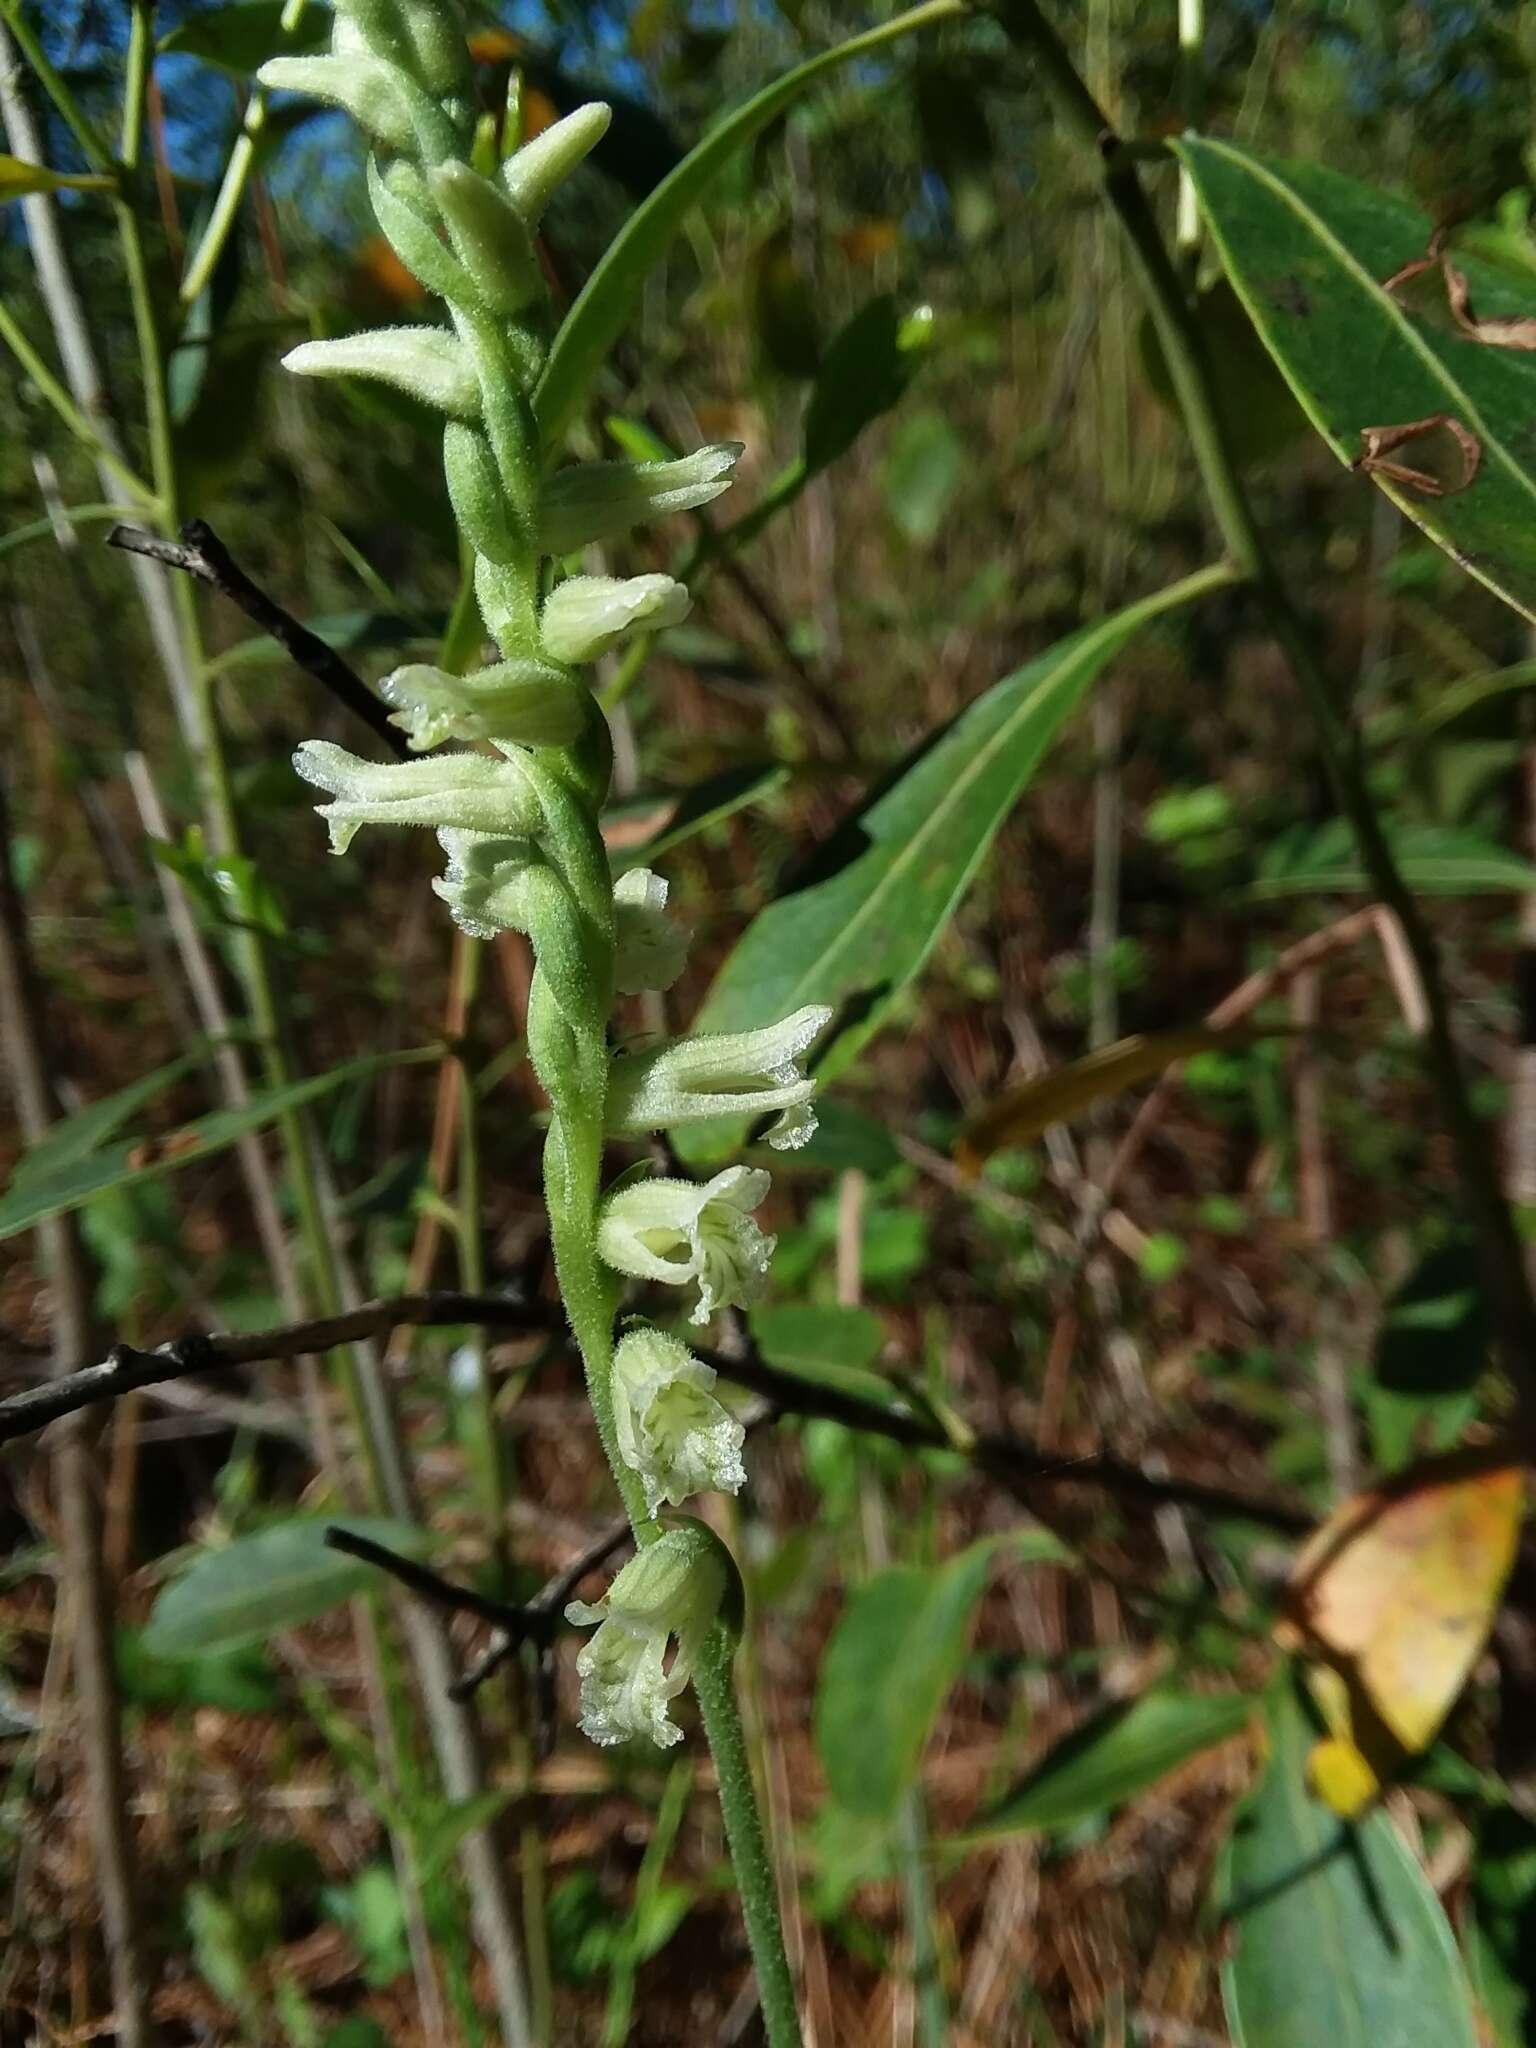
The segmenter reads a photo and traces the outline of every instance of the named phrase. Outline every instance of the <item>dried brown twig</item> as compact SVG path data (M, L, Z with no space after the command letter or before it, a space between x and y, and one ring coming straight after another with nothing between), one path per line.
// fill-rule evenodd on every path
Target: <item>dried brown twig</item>
M1103 1451L1062 1463L1017 1434L972 1432L930 1413L916 1396L884 1403L774 1367L750 1343L737 1355L693 1347L722 1376L764 1397L774 1412L819 1417L914 1448L960 1452L981 1474L1026 1504L1043 1490L1091 1487L1128 1502L1152 1506L1170 1503L1295 1534L1311 1526L1305 1511L1194 1480L1161 1477ZM140 1387L220 1368L316 1353L403 1325L440 1326L467 1324L546 1335L564 1326L559 1306L512 1295L437 1292L380 1299L349 1311L256 1333L188 1336L150 1352L119 1345L103 1361L0 1401L0 1444L34 1433L51 1421Z
M123 525L114 526L107 537L107 545L191 575L226 597L283 647L295 664L319 682L337 701L361 720L397 757L404 758L408 751L402 734L391 724L387 708L331 646L290 614L257 585L233 559L219 536L202 520L183 525L178 541L164 540L141 529Z

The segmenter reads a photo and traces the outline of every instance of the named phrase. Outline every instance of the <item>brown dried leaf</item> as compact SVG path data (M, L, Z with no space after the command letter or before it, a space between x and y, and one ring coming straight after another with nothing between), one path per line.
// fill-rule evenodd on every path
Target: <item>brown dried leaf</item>
M1471 305L1469 281L1465 273L1455 266L1444 247L1445 229L1435 229L1424 256L1412 260L1383 281L1382 289L1389 293L1438 267L1444 278L1448 307L1459 329L1484 345L1528 351L1536 350L1536 316L1478 318Z
M1482 460L1482 444L1461 421L1446 413L1437 413L1409 423L1362 428L1363 451L1352 467L1362 473L1375 475L1437 499L1467 489L1475 479ZM1395 451L1440 431L1448 432L1457 444L1461 459L1460 479L1448 485L1429 471L1390 460Z

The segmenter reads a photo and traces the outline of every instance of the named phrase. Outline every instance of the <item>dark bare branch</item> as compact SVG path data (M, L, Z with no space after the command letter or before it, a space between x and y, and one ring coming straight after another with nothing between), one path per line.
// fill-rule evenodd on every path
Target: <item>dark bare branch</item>
M193 521L182 527L178 542L167 541L138 528L117 524L106 537L108 545L185 572L225 596L283 647L292 660L374 733L399 758L408 752L403 736L390 722L387 709L339 653L266 594L233 559L222 541L205 521Z
M996 1433L957 1436L914 1399L883 1403L782 1370L766 1361L749 1339L730 1355L695 1345L694 1350L722 1376L764 1397L772 1412L819 1417L914 1448L958 1451L970 1457L977 1470L1026 1504L1044 1490L1085 1487L1149 1506L1172 1504L1293 1534L1309 1529L1312 1518L1300 1509L1196 1481L1155 1475L1103 1452L1064 1462L1047 1456L1021 1436ZM0 1444L33 1433L59 1417L141 1387L226 1367L321 1353L335 1345L384 1334L397 1326L469 1325L551 1335L561 1327L559 1307L517 1295L481 1295L443 1291L381 1299L344 1313L256 1333L185 1337L151 1352L118 1345L105 1361L0 1401Z
M353 1310L258 1332L187 1336L150 1351L119 1344L104 1361L0 1401L0 1444L34 1433L60 1417L142 1387L229 1367L318 1354L337 1345L384 1335L398 1326L450 1326L468 1323L505 1330L537 1332L551 1328L551 1309L514 1295L469 1295L445 1291L404 1295L366 1303Z

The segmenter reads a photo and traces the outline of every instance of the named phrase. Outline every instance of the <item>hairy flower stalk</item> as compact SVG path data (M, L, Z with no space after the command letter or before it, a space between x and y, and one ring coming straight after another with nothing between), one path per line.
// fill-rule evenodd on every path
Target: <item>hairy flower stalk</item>
M474 590L496 658L464 677L414 663L386 678L381 689L416 758L382 765L314 740L298 750L296 768L332 798L320 808L340 854L363 824L412 824L435 828L448 860L436 889L467 933L526 932L536 957L528 1014L529 1053L551 1105L543 1165L552 1243L565 1310L583 1359L595 1422L640 1545L603 1600L572 1615L600 1625L580 1656L583 1726L600 1742L678 1739L667 1709L693 1676L700 1690L773 2048L799 2040L771 1877L728 1675L740 1605L729 1555L699 1523L661 1529L655 1511L703 1489L741 1486L741 1427L713 1393L714 1374L673 1338L639 1323L626 1331L616 1374L613 1327L625 1274L696 1286L695 1320L756 1295L774 1245L751 1218L769 1188L765 1172L733 1167L703 1186L631 1173L603 1198L604 1141L721 1113L777 1112L771 1143L803 1143L815 1123L802 1059L828 1014L810 1009L765 1030L614 1054L608 1044L614 995L668 987L682 969L688 937L666 913L666 883L643 870L615 882L599 828L612 765L607 724L579 670L632 631L662 629L687 615L688 592L671 578L564 575L561 557L655 517L704 504L728 487L741 447L722 442L663 463L606 462L549 474L531 398L548 350L548 305L535 240L553 191L604 136L607 107L583 106L513 153L492 178L469 163L472 117L461 25L449 0L338 0L330 55L273 60L261 78L343 105L378 145L368 184L380 227L403 264L446 306L448 322L303 343L286 360L300 375L373 377L403 389L444 416L444 467L455 516L474 557Z

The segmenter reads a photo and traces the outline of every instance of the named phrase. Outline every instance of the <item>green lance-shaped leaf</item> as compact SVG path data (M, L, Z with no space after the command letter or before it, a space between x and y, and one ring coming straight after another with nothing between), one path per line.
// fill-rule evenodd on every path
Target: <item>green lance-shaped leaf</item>
M843 1012L817 1070L823 1078L844 1064L878 1027L893 996L920 970L1001 826L1050 745L1098 675L1135 633L1166 611L1226 585L1230 572L1213 567L1065 639L985 692L842 825L815 858L812 872L760 913L720 970L696 1026L706 1033L751 1028L813 1002Z
M1437 314L1447 301L1440 274L1418 281L1411 295L1384 290L1384 282L1425 255L1433 223L1406 202L1319 166L1266 159L1227 143L1188 136L1174 146L1189 174L1229 275L1259 333L1314 425L1345 464L1365 464L1406 515L1468 570L1528 617L1536 617L1536 470L1528 424L1536 414L1536 355L1476 338ZM1489 264L1456 256L1481 318L1526 320L1536 313L1536 289ZM1439 461L1450 470L1427 488L1402 476ZM1380 437L1416 423L1424 432L1392 449Z
M1131 1800L1195 1756L1237 1734L1254 1716L1254 1701L1237 1695L1207 1695L1160 1685L1132 1701L1118 1703L1093 1716L1054 1745L1017 1785L965 1829L962 1842L981 1842L1016 1833L1067 1829Z
M1536 888L1536 866L1479 834L1455 827L1387 824L1385 830L1399 869L1406 884L1418 894L1457 896L1526 892ZM1359 865L1347 827L1338 819L1293 841L1290 834L1270 848L1251 894L1264 899L1307 893L1370 893L1372 887Z
M1311 1795L1304 1777L1312 1737L1294 1693L1287 1687L1273 1698L1268 1719L1272 1755L1257 1794L1238 1820L1225 1858L1220 1890L1228 1928L1221 1986L1235 2048L1319 2048L1319 2044L1392 2044L1392 2048L1476 2048L1478 2033L1469 1986L1444 1912L1418 1863L1385 1813L1377 1812L1360 1824L1343 1823Z
M33 1167L27 1154L0 1200L0 1240L9 1237L50 1216L73 1210L105 1191L163 1175L224 1149L248 1132L263 1127L345 1085L392 1066L438 1058L441 1049L434 1046L351 1061L305 1081L254 1092L244 1104L210 1113L162 1137L120 1140L82 1154L71 1146L67 1157L54 1153L46 1166Z
M266 1641L275 1633L301 1625L380 1581L377 1567L326 1544L326 1529L340 1525L397 1553L419 1558L427 1547L426 1533L416 1526L381 1518L349 1517L339 1525L327 1517L305 1516L278 1523L205 1554L160 1594L143 1637L144 1648L160 1658L203 1657Z
M807 61L760 92L711 131L637 208L605 253L558 332L536 394L536 409L546 450L555 455L600 366L637 307L646 277L722 167L822 74L919 29L964 13L963 0L929 0L924 4Z
M990 1569L996 1543L983 1540L937 1568L902 1565L875 1574L853 1593L823 1660L815 1711L815 1741L834 1797L850 1812L871 1816L891 1813L916 1776L927 1738L968 1647L973 1617Z
M8 154L0 153L0 202L67 189L111 191L115 182L110 176L96 173L59 173Z

